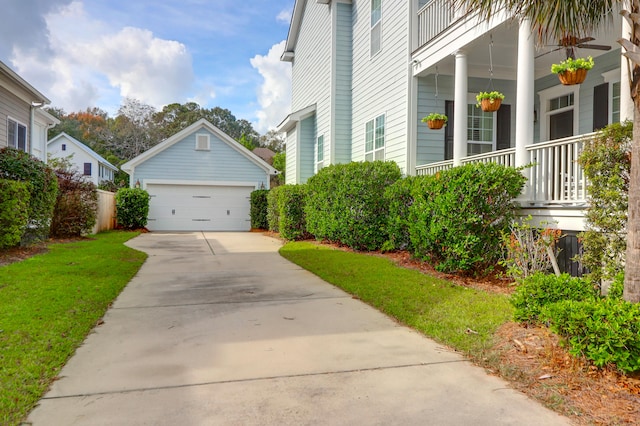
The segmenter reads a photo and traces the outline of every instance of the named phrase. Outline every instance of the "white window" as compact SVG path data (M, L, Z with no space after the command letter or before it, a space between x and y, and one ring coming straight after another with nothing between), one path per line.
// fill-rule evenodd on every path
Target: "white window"
M382 11L381 4L382 0L371 0L371 20L370 43L370 54L372 57L380 51L382 46Z
M324 136L322 135L318 136L316 146L316 167L317 167L316 171L318 171L323 168L324 162Z
M539 92L540 100L540 141L551 140L572 136L577 134L578 130L579 85L569 86L558 85Z
M385 149L385 116L384 114L377 117L373 120L367 122L365 128L365 161L384 160L385 156L384 147Z
M467 156L495 151L496 142L496 112L485 112L474 104L468 104L467 129Z
M196 134L196 143L195 150L199 150L206 151L210 150L210 139L209 134Z
M27 127L15 120L8 118L7 121L7 136L8 146L22 151L27 151Z
M620 122L620 69L615 69L610 71L609 71L602 74L605 83L608 83L609 93L609 103L608 101L609 109L609 118L608 122L613 123Z

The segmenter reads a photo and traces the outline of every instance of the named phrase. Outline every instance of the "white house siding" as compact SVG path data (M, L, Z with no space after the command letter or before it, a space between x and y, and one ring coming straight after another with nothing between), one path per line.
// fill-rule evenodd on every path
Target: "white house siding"
M331 6L310 1L307 1L295 50L295 57L292 63L292 112L298 111L312 105L316 104L315 126L316 133L310 133L307 124L304 131L298 135L299 150L298 157L301 161L309 155L306 148L311 147L310 154L313 158L316 137L324 134L325 158L329 160L329 148L332 143L331 136L331 92L332 18ZM307 169L308 165L303 163L299 169L300 176L295 182L302 183L314 172Z
M314 175L315 171L315 160L314 162L315 148L316 122L316 115L312 115L300 122L299 131L300 131L298 149L301 151L298 153L299 169L299 174L300 172L298 183L306 183L307 179Z
M353 36L352 4L336 3L335 8L336 17L335 38L335 69L334 118L334 146L334 156L331 163L345 163L351 161L351 145L352 133L351 124L352 110L351 106L352 100L352 62L353 52L352 48ZM329 152L325 152L325 160L328 159ZM325 150L329 148L325 138Z
M97 185L99 184L98 172L99 170L99 162L94 158L80 149L74 148L74 143L71 141L63 137L54 141L48 145L48 152L52 158L66 158L71 156L70 160L73 164L73 168L81 174L84 172L84 163L91 163L91 176L86 176L86 179ZM66 150L62 151L62 144L66 144Z
M294 184L299 182L298 175L298 164L297 155L298 151L297 142L297 137L298 133L295 126L286 133L286 137L285 141L286 145L286 158L290 160L286 160L285 184Z
M143 186L146 179L160 179L168 181L178 181L182 180L193 181L228 182L253 182L257 188L263 183L268 189L269 179L266 172L213 134L204 129L198 129L183 139L135 167L131 182L139 181ZM203 134L207 132L210 136L210 151L195 151L195 144L196 134Z
M352 161L364 161L365 123L385 113L385 159L395 161L405 173L408 162L407 155L408 137L407 133L409 68L410 55L409 48L409 33L408 10L411 2L401 2L390 0L382 0L382 35L381 50L371 58L370 51L370 2L364 1L354 2L353 35L353 86L352 97L353 101L352 138Z
M34 120L34 128L30 130L33 132L33 140L32 155L44 162L47 162L47 155L48 127L48 123L36 112Z
M8 146L7 137L7 118L10 117L14 120L17 121L26 126L27 130L27 141L30 141L30 109L28 104L12 93L0 84L0 148Z

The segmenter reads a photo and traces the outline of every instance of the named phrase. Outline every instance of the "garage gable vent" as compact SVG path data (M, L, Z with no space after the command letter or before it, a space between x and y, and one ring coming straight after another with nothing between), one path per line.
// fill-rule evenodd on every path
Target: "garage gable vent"
M197 134L196 137L196 143L195 150L209 151L210 149L210 138L208 134Z

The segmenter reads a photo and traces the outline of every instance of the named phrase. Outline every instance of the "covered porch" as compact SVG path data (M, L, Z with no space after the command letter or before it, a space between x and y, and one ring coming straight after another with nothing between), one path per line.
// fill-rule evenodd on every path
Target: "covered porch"
M471 162L494 162L516 167L531 165L522 172L528 177L527 186L519 200L523 208L535 210L537 215L558 217L560 229L582 230L582 214L587 198L584 174L577 160L585 140L594 136L593 132L607 124L631 118L633 113L626 64L616 41L624 32L622 19L615 14L611 24L572 46L546 45L537 47L529 23L512 21L508 16L494 16L490 22L478 22L477 18L452 10L449 0L418 1L414 23L413 49L411 67L413 78L412 85L416 175L432 174L444 169ZM552 64L562 62L571 52L577 57L593 56L595 64L583 84L564 87L550 70ZM500 111L486 113L475 107L475 93L496 90L506 95ZM430 130L420 119L433 112L446 114L450 121L444 130Z

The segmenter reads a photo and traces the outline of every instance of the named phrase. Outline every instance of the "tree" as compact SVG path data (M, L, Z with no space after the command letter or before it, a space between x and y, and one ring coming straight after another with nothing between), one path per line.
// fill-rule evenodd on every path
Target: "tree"
M268 148L277 153L284 151L285 147L285 143L284 136L276 130L271 129L265 135L261 136L260 141L260 146Z
M280 172L276 177L278 184L285 184L286 160L286 154L283 152L274 154L276 155L273 158L273 167Z
M621 12L632 28L629 39L620 39L619 43L627 50L623 54L629 61L631 81L631 96L634 106L634 120L629 195L629 204L627 230L627 242L624 289L624 299L636 303L640 302L640 0L544 0L453 0L456 7L466 8L468 12L478 12L480 18L488 20L496 13L504 9L521 22L530 21L534 33L538 35L538 42L543 43L553 42L554 44L566 37L575 37L579 39L590 35L594 29L608 19L613 18L612 11L614 4L620 4L628 9Z

